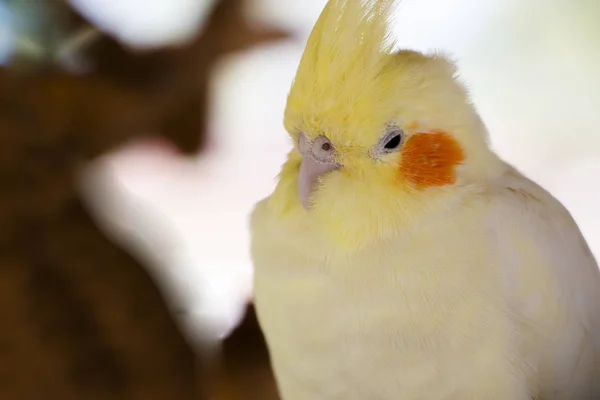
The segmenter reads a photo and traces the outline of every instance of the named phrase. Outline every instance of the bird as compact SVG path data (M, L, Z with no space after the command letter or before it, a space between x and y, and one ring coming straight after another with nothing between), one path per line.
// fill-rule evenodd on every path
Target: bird
M283 121L292 144L272 194L257 203L249 216L256 313L267 344L282 400L553 400L600 399L600 274L598 264L571 214L554 196L492 151L487 128L471 99L452 57L439 51L428 53L399 48L389 29L398 1L354 0L329 0L312 29L288 95Z

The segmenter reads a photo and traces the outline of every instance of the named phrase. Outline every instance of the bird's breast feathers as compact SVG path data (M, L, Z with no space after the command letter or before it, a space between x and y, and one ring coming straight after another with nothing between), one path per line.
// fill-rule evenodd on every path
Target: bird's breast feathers
M462 381L480 379L486 390L515 390L514 395L500 398L518 398L521 379L515 379L514 388L497 388L487 377L511 376L523 378L538 368L547 368L546 376L560 376L560 362L570 366L578 360L572 349L565 349L559 360L551 350L544 353L539 346L553 346L561 343L560 335L554 334L563 323L580 342L587 341L591 353L597 340L584 337L586 330L597 332L598 321L593 307L600 303L597 266L570 215L553 197L512 170L484 196L439 218L433 223L399 231L396 237L381 243L375 243L354 252L336 248L307 216L293 215L286 218L270 212L268 199L259 204L252 215L252 255L255 266L255 302L281 385L294 392L306 391L307 400L313 391L328 399L396 398L392 394L404 393L406 399L419 398L429 389L432 398L444 398L444 391L459 390ZM377 370L365 381L364 370ZM339 387L330 382L353 382ZM352 387L353 393L345 393L342 387ZM461 369L457 370L456 359L461 359Z
M297 399L357 399L374 398L391 399L403 392L406 399L419 398L430 390L432 400L459 386L461 381L473 379L483 367L495 377L515 373L509 357L491 362L494 356L507 351L515 343L500 292L502 288L495 268L489 261L490 248L477 221L481 211L474 210L439 221L435 228L423 227L417 232L401 235L394 240L366 247L356 252L336 249L318 230L311 230L310 218L290 220L285 223L269 215L267 203L261 203L254 213L252 251L255 267L255 300L259 318L265 332L282 390L306 395ZM466 365L458 372L454 363L461 356ZM483 377L481 383L494 387L493 383ZM473 233L468 237L456 233L462 230ZM364 373L369 370L375 371L365 380Z

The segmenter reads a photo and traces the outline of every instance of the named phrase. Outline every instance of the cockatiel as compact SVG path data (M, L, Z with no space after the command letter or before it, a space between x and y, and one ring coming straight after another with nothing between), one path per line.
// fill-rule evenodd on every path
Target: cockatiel
M255 269L255 303L283 400L559 400L600 399L600 271L572 216L554 197L498 157L488 146L487 130L457 79L454 65L439 55L426 55L412 51L397 51L387 32L394 1L329 0L309 38L287 101L284 124L294 143L273 194L256 206L251 215L251 251Z

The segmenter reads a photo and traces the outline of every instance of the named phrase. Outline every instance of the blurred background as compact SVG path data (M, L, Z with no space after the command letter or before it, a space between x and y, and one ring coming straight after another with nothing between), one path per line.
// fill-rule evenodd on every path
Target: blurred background
M251 25L280 29L285 35L218 57L207 73L207 103L202 103L204 144L198 154L183 155L165 141L147 140L127 141L90 161L81 170L86 201L102 231L127 250L139 256L169 302L176 305L174 315L189 341L219 341L229 336L242 320L251 295L252 268L249 257L248 215L254 203L269 194L290 144L281 124L286 97L308 35L326 0L249 0L244 2L244 14ZM600 121L600 6L598 0L403 0L393 30L403 48L448 53L457 61L462 78L490 131L492 145L501 156L548 189L568 207L579 224L596 257L600 257ZM156 48L182 48L202 34L219 0L72 0L69 5L101 32L122 44L132 54L140 54ZM51 1L5 0L0 3L0 58L6 66L16 59L37 60L44 57L42 49L54 46L59 49L52 55L69 74L84 75L95 68L92 60L75 56L79 50L64 50L64 45L72 36L60 32L60 18L52 18ZM84 48L94 34L82 34L73 42Z

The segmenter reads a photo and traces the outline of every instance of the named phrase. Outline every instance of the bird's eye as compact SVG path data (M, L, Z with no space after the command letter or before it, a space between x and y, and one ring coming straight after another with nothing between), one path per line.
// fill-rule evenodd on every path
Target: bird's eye
M395 131L391 132L387 135L386 136L384 143L384 149L389 151L398 149L402 143L403 136L401 131Z
M397 148L400 144L401 140L401 135L399 134L393 137L385 144L384 148L389 149L393 149Z

